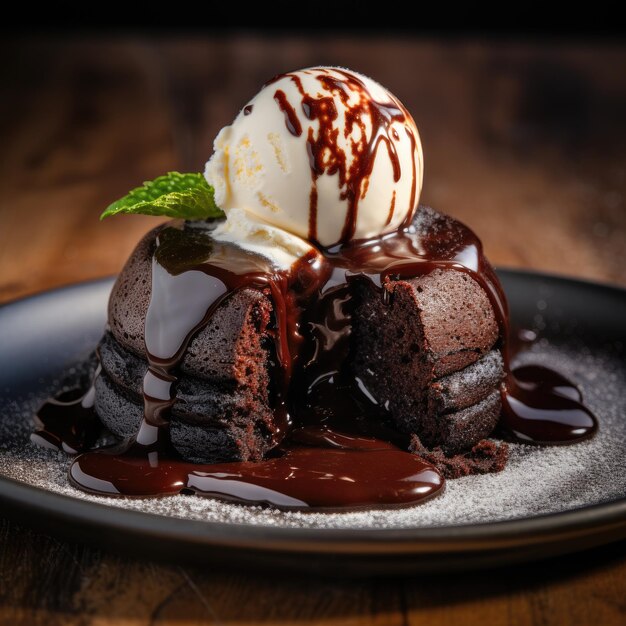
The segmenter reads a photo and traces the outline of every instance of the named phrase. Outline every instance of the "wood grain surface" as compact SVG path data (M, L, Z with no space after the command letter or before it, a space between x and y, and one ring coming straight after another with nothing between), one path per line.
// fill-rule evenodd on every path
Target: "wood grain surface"
M626 47L617 45L415 40L399 38L237 36L195 37L100 37L3 40L0 51L0 303L44 289L116 273L139 238L156 220L141 215L98 222L102 208L139 182L172 169L199 171L211 152L212 139L270 75L311 64L342 64L373 76L397 94L414 114L423 140L426 164L422 201L465 221L481 235L489 258L498 266L525 267L626 285ZM335 581L281 576L277 571L256 579L243 572L223 575L219 562L197 569L137 561L58 540L0 520L0 625L292 624L409 625L425 624L620 625L626 621L626 543L535 564L487 572L397 580Z

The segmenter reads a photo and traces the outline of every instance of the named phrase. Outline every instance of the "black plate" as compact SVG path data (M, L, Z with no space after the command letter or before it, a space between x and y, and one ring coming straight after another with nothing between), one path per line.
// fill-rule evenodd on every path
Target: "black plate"
M620 500L561 513L512 521L458 526L402 529L325 529L279 528L178 519L111 507L56 494L0 476L0 501L3 514L50 532L127 552L177 560L206 562L213 559L239 567L274 565L301 571L340 574L395 574L503 564L575 551L626 537L626 494ZM96 344L104 325L107 299L113 280L106 279L48 292L0 307L0 401L5 403L30 392L35 392ZM569 332L588 337L597 344L608 341L618 349L626 344L626 291L614 287L525 272L501 271L501 277L510 301L513 323L526 328L536 322L536 302L550 296L550 310L543 333L552 341Z

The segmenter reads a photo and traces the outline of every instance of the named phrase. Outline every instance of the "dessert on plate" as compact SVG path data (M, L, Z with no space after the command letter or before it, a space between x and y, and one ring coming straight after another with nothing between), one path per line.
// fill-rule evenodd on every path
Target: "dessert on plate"
M507 460L507 439L535 443L570 443L594 434L597 424L567 380L541 367L510 371L507 342L508 318L505 295L475 233L458 221L419 204L424 158L415 121L398 99L372 79L344 68L314 67L273 77L218 136L203 175L171 173L152 181L110 206L104 215L140 212L177 218L150 231L137 246L115 283L109 300L108 324L93 361L91 387L74 400L50 402L40 410L34 440L79 452L70 469L70 481L79 488L107 495L158 495L188 492L287 508L341 508L409 505L441 492L445 478L503 470ZM120 444L91 449L101 428L118 437Z

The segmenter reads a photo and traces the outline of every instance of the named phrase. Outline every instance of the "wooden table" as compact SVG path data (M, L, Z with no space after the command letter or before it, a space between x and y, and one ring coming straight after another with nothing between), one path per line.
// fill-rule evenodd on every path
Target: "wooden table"
M494 264L543 270L626 285L626 47L595 44L539 44L418 41L407 38L304 37L259 37L243 35L220 38L108 38L4 40L0 45L0 183L0 303L44 289L117 272L141 234L156 222L150 217L130 217L98 222L101 208L139 182L169 170L199 171L211 152L212 138L271 74L313 64L342 64L372 75L398 95L413 113L422 135L427 166L422 200L465 221L478 231ZM280 577L275 571L258 580L241 573L222 575L219 564L203 570L141 562L64 542L0 521L0 624L325 624L494 624L623 624L626 616L626 542L548 562L497 571L388 581L338 582Z

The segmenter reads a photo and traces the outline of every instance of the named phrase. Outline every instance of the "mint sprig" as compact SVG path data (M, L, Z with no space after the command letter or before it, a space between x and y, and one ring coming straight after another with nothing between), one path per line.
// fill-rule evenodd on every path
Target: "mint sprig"
M119 214L142 214L192 220L199 220L224 217L224 213L216 206L214 198L214 189L206 181L202 173L188 173L170 172L151 181L144 182L142 186L134 189L125 196L109 205L100 217L100 219Z

